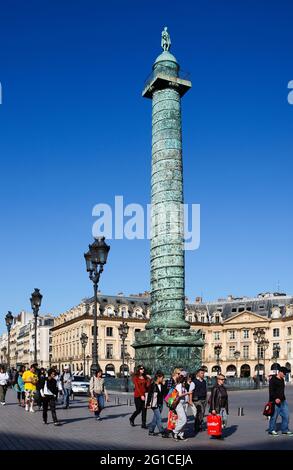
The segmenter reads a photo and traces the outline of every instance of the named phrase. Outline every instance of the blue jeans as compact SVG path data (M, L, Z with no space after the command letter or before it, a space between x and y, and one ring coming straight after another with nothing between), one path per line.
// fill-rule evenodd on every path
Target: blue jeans
M98 402L99 409L96 411L95 412L95 417L99 417L100 414L102 410L105 406L104 394L95 394L95 396Z
M159 408L153 408L153 418L151 423L149 427L149 431L153 433L156 427L157 426L160 433L164 432L164 429L162 425L161 416L162 407L157 407Z
M289 413L288 404L286 400L285 400L280 403L280 405L275 404L275 410L273 415L271 416L269 424L269 432L275 431L276 423L277 419L279 415L282 417L281 427L281 431L286 433L289 429Z
M66 405L64 406L69 407L69 399L71 390L66 388L64 388L63 391L63 405Z

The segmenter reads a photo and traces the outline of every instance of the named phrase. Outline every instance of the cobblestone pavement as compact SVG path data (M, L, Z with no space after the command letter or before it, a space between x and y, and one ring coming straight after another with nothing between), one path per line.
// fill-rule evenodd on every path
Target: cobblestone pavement
M224 435L225 439L220 441L208 437L205 431L194 437L193 433L192 416L189 416L188 424L186 430L188 441L184 442L177 442L172 439L163 439L159 436L152 437L148 435L148 431L140 428L140 416L136 420L136 427L130 427L129 422L129 417L134 410L133 406L126 405L127 395L120 396L121 405L116 405L114 395L110 395L111 400L103 412L101 421L97 423L87 408L87 397L78 397L72 401L68 410L63 410L59 404L57 410L58 419L63 423L61 427L53 427L50 410L48 414L48 425L42 424L42 413L38 411L34 413L26 412L16 404L15 393L10 389L7 395L7 405L0 407L0 450L107 450L138 449L142 450L153 449L171 451L175 449L189 450L216 449L234 450L238 449L263 449L267 450L288 449L293 449L293 437L285 436L273 437L266 434L268 422L261 414L268 397L268 390L233 391L229 393L230 406L229 423ZM293 386L287 386L286 391L289 408L293 414ZM238 416L238 407L244 407L244 416ZM168 410L164 407L163 417L165 421ZM148 423L151 419L152 411L148 410Z

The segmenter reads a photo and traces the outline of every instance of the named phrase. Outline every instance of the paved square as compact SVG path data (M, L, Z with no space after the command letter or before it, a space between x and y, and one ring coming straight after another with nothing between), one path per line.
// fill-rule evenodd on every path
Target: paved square
M282 449L286 450L293 449L293 437L282 436L274 437L268 436L266 432L268 421L261 414L268 397L268 389L259 391L234 391L229 393L230 411L228 427L225 431L225 438L222 442L212 439L204 431L193 438L192 416L189 416L187 431L188 442L176 442L172 439L163 439L159 436L149 438L148 431L140 428L140 416L136 420L137 427L130 427L128 418L135 408L126 405L127 395L120 396L121 405L116 405L114 397L118 395L111 394L111 401L103 412L103 418L100 422L96 422L92 414L87 410L87 397L79 397L71 403L71 408L64 410L58 404L57 411L58 419L64 424L59 427L53 427L50 410L48 416L48 425L42 424L42 413L38 411L34 413L26 412L17 405L15 394L12 390L8 390L6 406L0 406L0 450L123 450L121 449L160 450L219 449L233 450L246 449L264 449L271 450ZM290 409L293 414L293 386L286 386L286 394ZM244 416L238 416L238 407L244 407ZM152 417L152 411L148 410L148 423ZM167 410L164 406L163 417L166 418Z

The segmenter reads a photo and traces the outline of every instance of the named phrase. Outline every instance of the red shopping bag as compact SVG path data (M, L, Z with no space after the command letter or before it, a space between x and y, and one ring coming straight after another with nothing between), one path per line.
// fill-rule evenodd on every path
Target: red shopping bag
M215 436L221 436L222 434L222 420L221 416L211 414L207 416L207 429L208 435Z
M168 416L167 429L170 430L170 431L175 429L177 420L178 418L177 414L173 411L171 409L168 413Z

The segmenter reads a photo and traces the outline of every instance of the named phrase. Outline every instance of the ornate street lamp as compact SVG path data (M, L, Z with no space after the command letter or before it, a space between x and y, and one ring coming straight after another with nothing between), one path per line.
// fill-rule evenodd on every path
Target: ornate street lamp
M241 354L240 351L238 351L238 350L234 352L234 357L236 361L236 376L238 376L238 361L240 357Z
M129 392L128 391L128 370L125 377L125 369L124 371L125 365L125 341L128 335L129 329L129 327L127 323L123 321L122 322L118 328L120 338L122 341L122 365L123 375L125 383L125 391Z
M89 245L89 250L84 256L86 263L86 268L90 279L93 283L94 289L94 309L93 313L94 319L94 332L93 345L92 358L91 375L94 375L99 366L98 367L97 346L97 295L99 279L102 272L107 261L108 251L109 253L110 247L105 242L105 237L99 237L95 239L94 244Z
M88 341L88 335L87 337L86 333L82 333L80 339L81 344L83 351L83 370L84 376L86 375L85 368L86 357L85 356L85 351Z
M32 292L30 300L31 304L31 307L33 311L34 317L34 363L37 363L37 319L42 300L43 297L39 289L35 288L33 294Z
M265 330L262 328L257 328L254 330L253 337L255 342L257 346L257 373L256 388L259 388L260 386L260 382L259 365L260 353L260 349L259 347L263 342L265 338Z
M10 368L10 333L14 318L11 312L9 310L5 317L5 321L7 329L8 335L8 344L7 361L7 365L8 371Z
M217 360L217 364L218 372L219 374L220 368L220 355L222 351L222 345L220 344L218 344L214 346L214 352L216 356Z

